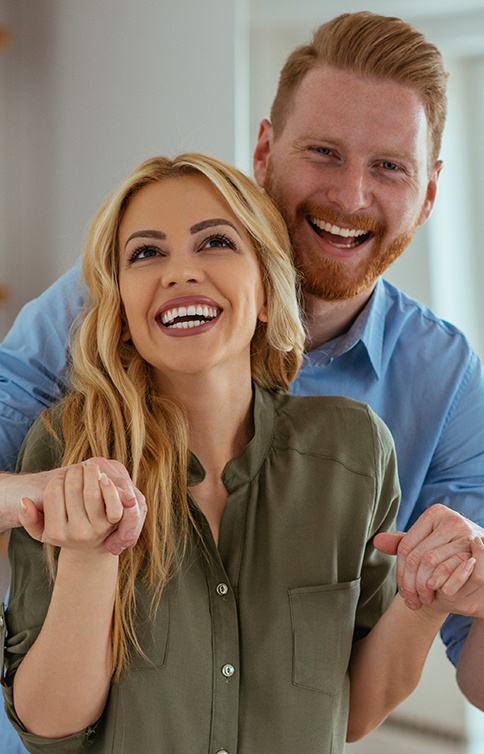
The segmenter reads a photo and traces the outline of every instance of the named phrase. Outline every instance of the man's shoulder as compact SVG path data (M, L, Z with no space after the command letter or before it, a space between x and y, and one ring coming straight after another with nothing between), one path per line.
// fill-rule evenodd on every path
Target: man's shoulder
M413 298L387 280L381 279L381 292L384 302L386 318L398 323L401 328L413 328L441 335L444 338L456 338L463 341L470 348L467 338L463 332L456 326L438 315L424 303Z
M417 362L425 353L429 359L433 354L439 363L458 359L463 364L473 360L477 361L477 357L465 333L456 326L438 315L423 303L413 298L387 281L382 279L380 291L380 304L384 306L385 326L383 341L384 349L390 349L393 357L403 351L412 355Z

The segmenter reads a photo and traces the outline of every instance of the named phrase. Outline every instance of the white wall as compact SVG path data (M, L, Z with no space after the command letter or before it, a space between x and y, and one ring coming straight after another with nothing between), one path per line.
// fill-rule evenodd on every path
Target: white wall
M0 198L0 282L8 282L13 292L10 305L0 310L0 336L22 303L38 294L74 261L81 249L87 225L104 196L136 163L155 153L175 154L183 150L207 151L233 163L235 155L235 60L240 51L235 28L245 0L113 0L0 0L0 21L9 25L15 41L9 51L0 55L0 165L1 175Z

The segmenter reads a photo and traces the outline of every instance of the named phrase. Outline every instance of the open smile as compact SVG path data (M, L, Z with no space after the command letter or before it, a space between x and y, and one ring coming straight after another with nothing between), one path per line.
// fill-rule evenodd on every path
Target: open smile
M206 299L190 299L192 300L181 302L171 301L164 305L156 314L156 321L163 330L168 331L177 331L181 335L182 333L178 331L185 331L188 335L188 331L196 328L198 332L203 332L219 317L223 310L214 301Z
M187 307L183 306L173 308L162 314L159 318L163 326L168 327L174 327L184 329L200 326L216 318L220 312L219 308L199 305L197 306L191 305Z
M312 216L307 216L307 220L313 229L319 236L338 249L352 249L361 245L375 234L371 231L355 228L343 228Z

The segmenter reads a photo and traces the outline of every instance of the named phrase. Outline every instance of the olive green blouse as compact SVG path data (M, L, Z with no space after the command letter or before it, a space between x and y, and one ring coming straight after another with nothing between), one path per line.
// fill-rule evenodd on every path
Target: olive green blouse
M15 671L37 636L49 604L50 588L42 565L42 547L19 528L12 532L10 550L13 575L7 618L5 697L8 713L30 752L73 754L86 751L116 754L293 754L300 751L327 754L343 752L348 708L348 665L353 642L370 631L395 594L392 559L372 547L374 533L393 528L399 496L393 441L386 427L366 405L338 397L298 397L255 389L255 435L241 456L229 462L222 477L228 493L217 549L206 520L193 503L205 546L194 538L182 569L164 593L153 624L148 617L150 595L139 585L139 631L145 656L135 656L120 683L113 683L104 713L97 723L63 740L52 740L26 733L15 713L11 689ZM59 448L40 422L30 432L23 451L22 471L49 468L59 464ZM204 473L198 461L192 457L189 485L199 483ZM89 645L80 648L89 662Z

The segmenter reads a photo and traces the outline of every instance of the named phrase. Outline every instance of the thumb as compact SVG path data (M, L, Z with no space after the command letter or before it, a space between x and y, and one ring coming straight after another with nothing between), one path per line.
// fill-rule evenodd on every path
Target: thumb
M37 508L34 502L30 498L24 497L21 500L19 508L19 521L20 523L31 537L39 541L42 541L44 526L44 516Z
M380 551L390 555L397 555L398 545L405 535L404 532L384 532L376 535L373 540L374 546Z

